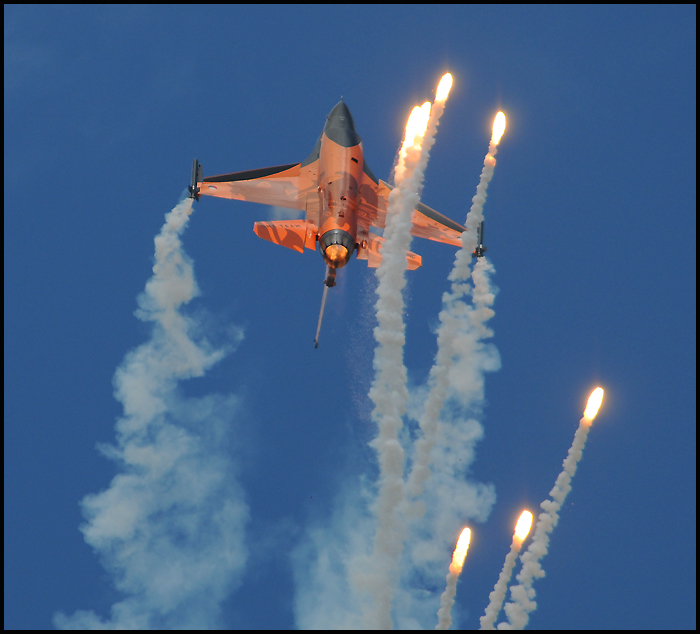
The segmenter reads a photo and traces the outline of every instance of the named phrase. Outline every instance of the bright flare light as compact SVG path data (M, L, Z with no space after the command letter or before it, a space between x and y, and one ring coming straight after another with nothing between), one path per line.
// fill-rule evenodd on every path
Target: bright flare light
M400 160L396 170L396 179L402 179L405 172L405 165L407 153L409 148L420 150L423 138L429 122L431 107L430 102L426 102L420 107L414 107L406 125L405 135L402 147L400 153Z
M587 406L584 412L584 418L591 421L595 418L602 403L604 390L598 386L591 394L588 401Z
M452 86L452 77L450 73L446 73L442 78L438 86L436 94L436 102L445 102L448 96L450 90Z
M425 102L421 107L415 106L412 111L407 123L406 127L404 140L402 148L402 155L405 155L406 150L411 147L420 147L422 138L426 131L429 119L431 106L430 102Z
M503 112L498 112L494 121L492 133L492 143L497 146L505 130L506 124L506 120L505 116Z
M530 530L532 524L533 516L530 512L526 510L521 515L516 525L515 532L515 536L517 540L521 542L525 540Z
M409 147L413 145L419 123L418 121L421 115L421 109L419 106L415 106L410 115L406 125L404 141L402 151L403 152Z
M460 535L455 549L453 555L452 563L450 565L450 572L456 575L459 575L462 569L469 545L471 532L469 528L465 528Z
M422 139L425 134L428 124L430 116L431 108L431 103L426 101L420 109L420 116L418 120L418 126L416 132L416 136L419 136L421 140L418 144L422 141Z

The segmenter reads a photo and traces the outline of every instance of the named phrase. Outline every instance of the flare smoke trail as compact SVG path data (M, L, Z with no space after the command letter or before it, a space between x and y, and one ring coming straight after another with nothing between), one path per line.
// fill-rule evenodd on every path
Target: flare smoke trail
M480 620L480 629L489 630L495 630L494 624L503 604L507 590L507 586L510 580L517 556L523 542L530 530L532 521L532 514L528 511L524 511L521 515L517 523L510 550L505 560L504 565L494 589L489 596L490 602L486 609L484 616Z
M448 630L452 624L451 611L455 599L458 574L453 573L450 569L446 577L446 588L441 597L441 606L438 612L438 623L435 628L437 630Z
M435 361L429 376L430 391L426 400L424 412L418 423L423 435L416 442L416 451L412 469L408 479L408 492L414 499L422 495L425 482L430 475L431 454L437 440L439 416L445 401L449 384L449 374L456 353L455 340L459 334L460 326L467 314L467 307L461 298L470 291L464 282L469 278L472 255L477 245L477 228L483 219L483 209L488 185L493 176L496 163L495 156L500 136L497 140L493 134L475 195L472 200L472 206L467 216L465 224L467 230L461 236L462 246L456 254L454 267L448 278L452 281L451 292L443 294L443 309L439 315L440 325L437 332L438 348ZM469 316L478 338L484 338L493 334L484 324L496 313L489 307L493 304L494 294L489 285L488 273L493 271L492 266L486 263L484 258L479 258L472 274L474 285L474 302L476 309Z
M202 375L228 352L237 341L216 350L205 338L200 324L179 310L198 294L191 261L183 251L180 240L192 210L192 199L185 199L166 215L166 221L155 241L155 271L138 300L137 318L154 323L150 340L128 353L114 376L115 397L123 404L124 414L116 423L117 446L100 446L101 452L122 467L105 491L84 497L81 504L85 522L80 529L114 579L115 587L127 597L111 606L111 618L105 621L93 611L78 611L70 617L57 612L53 624L62 629L196 629L216 627L220 602L230 593L245 563L244 528L249 513L234 477L226 445L229 425L237 403L234 396L213 395L203 398L187 398L178 391L178 381Z
M588 407L576 431L573 443L563 464L564 470L559 474L554 487L549 495L554 500L545 500L541 504L543 511L539 516L530 546L521 557L522 569L516 578L519 583L511 588L512 601L504 605L508 623L498 623L498 629L523 629L529 621L529 615L536 607L535 592L532 586L534 579L543 577L545 573L538 562L548 553L549 535L558 522L560 509L571 488L571 480L575 473L585 445L592 420L596 412L590 414Z
M506 557L503 567L493 591L489 595L489 604L486 609L485 613L480 620L480 629L485 630L495 630L494 624L502 607L506 594L508 584L511 578L518 554L520 550L521 543L514 538L512 542L510 550Z
M378 425L378 435L370 445L377 451L380 470L378 495L375 503L377 522L370 572L365 577L364 582L374 601L366 607L364 618L366 626L387 629L392 628L391 609L394 579L403 545L403 528L396 515L396 508L404 497L403 464L404 452L398 438L408 398L407 373L403 361L404 332L402 291L405 285L406 255L411 239L412 214L418 201L423 175L421 169L421 148L423 130L419 130L414 142L410 142L411 127L410 120L406 132L407 136L396 170L396 186L390 194L381 264L377 270L378 283L376 309L378 324L374 332L377 343L374 360L375 378L369 395L374 404L373 419Z
M471 534L470 528L465 528L460 535L457 545L454 552L452 561L449 567L449 571L446 577L446 588L441 597L441 606L438 612L438 623L435 628L437 630L448 630L451 624L451 609L455 599L457 581L462 569L468 550Z
M485 372L497 370L500 364L495 348L482 342L494 334L485 324L495 314L492 307L496 294L489 281L494 267L484 258L479 258L471 272L472 254L477 245L476 230L482 220L487 187L494 173L496 152L501 133L497 134L495 127L476 192L466 222L467 231L462 234L462 246L456 255L453 269L449 277L452 283L451 290L443 295L443 308L439 315L440 324L437 331L438 351L428 379L429 392L422 412L418 420L421 436L416 441L412 467L407 482L408 504L403 509L408 526L414 533L411 538L410 568L421 570L423 577L435 577L441 551L428 544L436 541L436 536L448 534L456 528L455 524L464 520L464 513L484 518L495 497L491 488L480 486L468 505L462 497L462 509L455 509L455 499L445 499L440 490L449 490L453 496L464 480L464 470L471 461L471 452L482 431L478 422L472 419L456 424L439 426L440 415L450 392L468 410L477 411L483 399L483 377ZM431 465L437 451L440 456L439 464L432 468L435 491L430 491L429 499L440 497L430 517L425 517L426 507L420 498L431 475ZM443 596L441 623L451 622L450 610L453 603ZM452 463L452 454L457 447L461 450L459 470ZM462 297L472 294L472 302L466 303ZM413 589L413 603L417 601L418 589ZM446 593L451 588L451 581L448 574ZM473 289L466 282L471 274ZM456 592L456 580L452 580L454 588Z
M364 613L366 625L385 629L392 628L391 608L395 578L405 538L404 524L397 512L405 497L405 484L403 478L404 451L399 440L399 434L408 399L407 374L403 361L403 349L405 341L404 306L402 291L405 286L406 254L411 242L412 215L419 201L425 172L446 96L431 109L429 103L424 104L420 111L428 110L429 115L422 125L409 122L395 175L396 186L390 194L381 264L377 269L378 285L376 306L378 325L375 329L376 348L374 363L376 374L370 395L374 405L373 419L377 422L379 434L371 444L377 450L380 466L379 489L376 505L377 528L372 559L373 572L367 577L366 582L374 599L373 607ZM414 143L410 143L414 128L417 132Z

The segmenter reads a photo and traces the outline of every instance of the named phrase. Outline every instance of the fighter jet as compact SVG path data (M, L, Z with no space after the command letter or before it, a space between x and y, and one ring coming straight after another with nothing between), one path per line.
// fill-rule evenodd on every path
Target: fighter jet
M384 229L391 185L375 177L364 159L362 139L356 131L352 115L342 98L326 118L325 125L311 154L303 162L204 177L201 164L195 159L193 164L190 197L198 200L203 195L260 203L306 211L304 219L254 222L253 230L259 237L302 253L307 249L319 250L327 266L324 291L315 342L317 348L328 288L335 286L337 269L347 265L354 251L358 260L366 260L369 267L378 267L381 261L381 249L384 239L371 229ZM413 213L411 235L461 247L460 235L466 228L426 205L419 203ZM407 250L407 269L413 270L423 265L421 256Z

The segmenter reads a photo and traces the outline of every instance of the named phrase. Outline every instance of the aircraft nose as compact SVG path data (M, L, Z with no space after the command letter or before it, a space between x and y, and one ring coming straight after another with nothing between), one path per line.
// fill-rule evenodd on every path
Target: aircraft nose
M325 128L343 128L355 131L354 122L351 114L345 103L341 100L331 111L327 118Z

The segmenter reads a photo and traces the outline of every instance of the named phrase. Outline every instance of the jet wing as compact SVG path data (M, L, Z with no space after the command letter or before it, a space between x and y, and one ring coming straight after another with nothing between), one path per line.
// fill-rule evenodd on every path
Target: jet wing
M318 157L313 154L302 163L289 164L205 177L195 184L199 189L199 194L296 209L306 209L307 199L311 193L315 194L313 201L317 200Z
M305 204L300 204L299 186L300 164L297 163L218 175L203 178L197 185L200 189L200 195L206 195L218 197L292 208L303 209Z
M456 246L461 246L461 235L466 228L422 203L418 203L413 213L411 235ZM359 220L367 226L373 226L384 229L389 198L392 187L386 182L381 180L375 181L373 177L368 174L369 170L364 170L363 179L360 189L362 199L359 206Z

